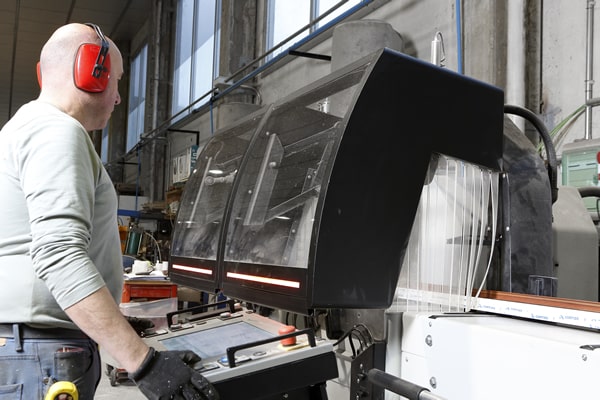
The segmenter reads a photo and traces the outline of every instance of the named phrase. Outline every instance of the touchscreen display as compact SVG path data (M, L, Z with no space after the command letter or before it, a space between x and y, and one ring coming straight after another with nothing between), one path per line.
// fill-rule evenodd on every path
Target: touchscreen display
M227 348L273 337L275 335L242 321L235 323L165 339L159 341L169 350L190 350L194 352L204 359L226 354Z

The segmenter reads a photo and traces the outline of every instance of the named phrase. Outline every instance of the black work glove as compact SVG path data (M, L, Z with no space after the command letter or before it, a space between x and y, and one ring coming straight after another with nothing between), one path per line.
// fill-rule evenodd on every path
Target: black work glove
M129 378L133 380L144 395L151 400L219 400L219 396L216 390L206 378L192 368L194 364L200 362L201 358L192 351L165 351L159 352L151 347L149 353L136 372L129 373Z

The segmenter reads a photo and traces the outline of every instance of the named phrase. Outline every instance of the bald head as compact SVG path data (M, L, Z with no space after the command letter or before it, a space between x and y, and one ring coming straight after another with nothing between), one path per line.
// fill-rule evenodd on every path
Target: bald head
M87 93L76 87L73 75L75 60L82 43L101 45L102 41L94 29L89 25L73 23L58 28L51 36L43 47L40 56L40 71L42 83L42 89L39 99L53 104L77 119L89 129L101 129L97 122L90 123L90 118L99 111L93 109L103 103L111 105L109 115L116 104L120 102L117 86L117 82L123 74L123 64L121 55L116 45L108 38L111 69L106 90L101 93ZM90 65L90 76L93 71ZM105 99L106 95L110 99Z
M42 49L40 57L40 67L44 88L48 84L50 88L56 85L63 86L69 81L73 81L73 66L78 50L82 44L87 43L101 45L101 40L98 36L93 28L87 25L74 23L63 26L56 30L46 43ZM111 43L111 53L118 52L114 43Z

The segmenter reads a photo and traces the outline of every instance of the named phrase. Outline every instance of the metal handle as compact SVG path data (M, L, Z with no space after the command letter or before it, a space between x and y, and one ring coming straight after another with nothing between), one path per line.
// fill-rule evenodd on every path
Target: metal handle
M211 307L220 305L225 304L229 306L229 312L233 313L236 312L235 305L235 301L231 299L221 301L204 305L197 306L185 309L175 311L167 313L166 315L168 327L172 327L170 326L173 325L173 321L172 317L176 315L191 312L202 310ZM192 319L195 320L212 317L219 314L223 313L223 309L216 309L218 310L203 313Z
M419 386L408 381L396 377L374 368L368 371L367 375L367 379L373 384L412 400L444 400L444 398L431 393L427 388Z
M257 341L247 343L235 346L230 347L226 349L228 363L230 368L234 368L236 366L235 361L235 352L240 350L278 341L292 337L298 336L306 334L308 338L309 343L311 347L316 347L316 341L314 331L310 328L306 328L306 329L295 331L291 333Z

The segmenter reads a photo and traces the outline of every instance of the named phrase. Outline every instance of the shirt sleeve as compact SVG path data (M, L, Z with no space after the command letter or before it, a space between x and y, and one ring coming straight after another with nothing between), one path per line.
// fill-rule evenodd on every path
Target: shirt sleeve
M35 274L44 281L61 308L65 309L91 294L103 286L104 282L88 253L91 238L95 191L101 168L87 133L75 120L57 117L38 126L38 130L24 140L19 157L20 177L28 208L31 231L31 246L30 250Z

